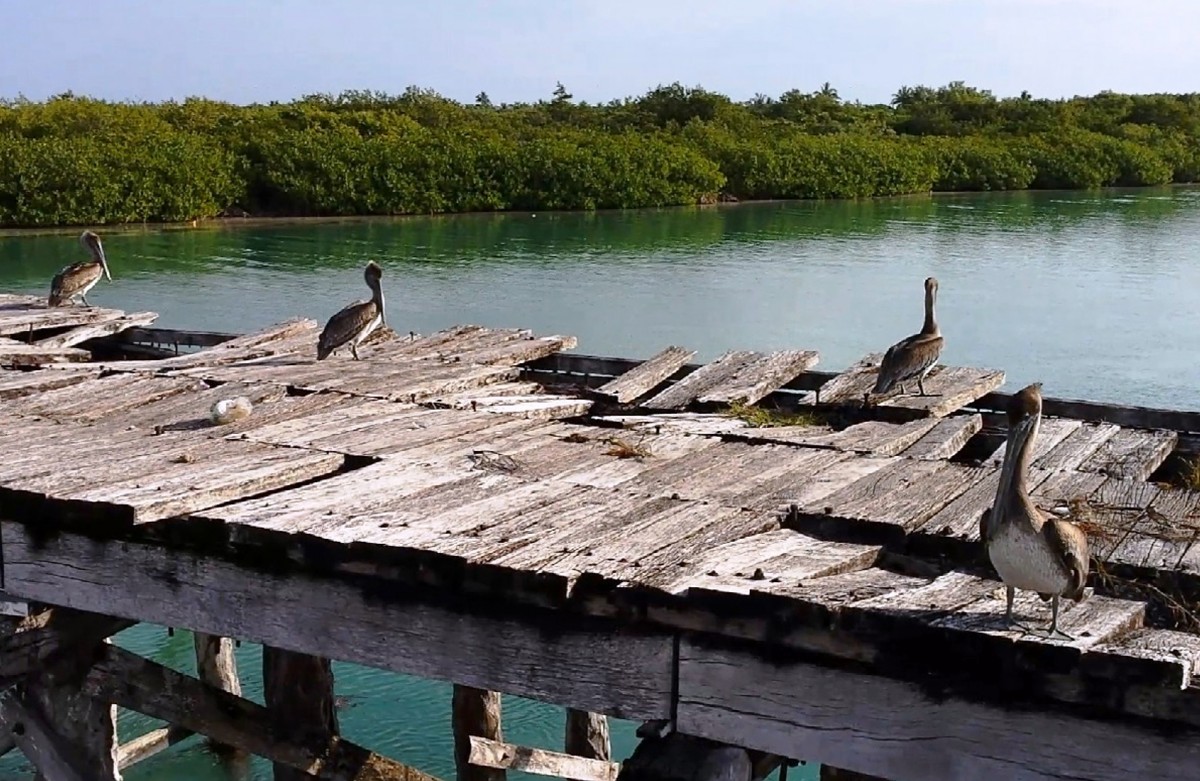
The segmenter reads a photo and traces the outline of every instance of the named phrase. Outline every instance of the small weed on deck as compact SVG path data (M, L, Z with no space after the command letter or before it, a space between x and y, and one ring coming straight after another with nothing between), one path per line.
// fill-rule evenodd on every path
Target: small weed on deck
M743 403L735 400L723 414L736 418L745 422L750 426L755 428L793 426L819 426L828 425L824 415L818 411L790 412L769 409Z
M1200 490L1200 457L1192 459L1186 460L1182 466L1176 482L1180 487L1191 490Z

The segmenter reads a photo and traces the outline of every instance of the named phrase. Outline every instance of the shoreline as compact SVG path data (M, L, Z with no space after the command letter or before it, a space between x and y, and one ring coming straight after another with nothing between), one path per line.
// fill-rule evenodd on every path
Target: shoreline
M271 215L236 217L219 217L173 222L152 222L109 224L89 224L25 227L0 227L0 238L15 238L66 235L85 230L103 231L108 234L153 233L196 230L231 230L269 226L310 225L396 221L417 219L497 216L516 217L534 217L539 214L563 215L737 208L743 206L774 204L869 202L882 202L923 198L936 199L985 195L1011 195L1021 193L1043 195L1088 193L1105 194L1138 193L1150 191L1200 189L1200 183L1169 183L1164 185L1144 186L1106 187L1089 189L1049 189L936 191L911 194L837 199L746 199L700 204L686 204L670 206L581 210L564 209L445 212L431 214L303 215Z

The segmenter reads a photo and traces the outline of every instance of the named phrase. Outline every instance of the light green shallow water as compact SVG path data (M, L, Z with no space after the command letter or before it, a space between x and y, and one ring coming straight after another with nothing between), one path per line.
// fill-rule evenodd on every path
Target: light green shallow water
M931 273L940 279L939 316L946 338L945 363L1004 368L1010 389L1040 379L1047 395L1200 410L1200 380L1200 189L1165 189L1106 193L1025 193L859 202L759 204L726 208L591 214L496 215L280 225L248 229L110 233L104 240L114 279L101 282L88 299L94 304L160 312L159 326L243 332L299 315L322 321L347 302L367 295L360 268L368 257L382 262L390 325L398 330L430 331L465 322L577 335L580 352L645 358L670 343L690 346L706 361L728 349L817 348L823 369L838 369L917 330L921 319L921 281ZM346 736L446 779L453 775L448 685L337 664L338 693L348 698L340 716ZM0 238L0 291L44 294L57 269L84 256L71 236ZM503 718L507 740L560 749L563 715L558 709L508 697ZM130 770L128 779L221 779L229 775L193 740ZM186 633L139 627L122 634L121 644L190 671L192 642ZM239 652L246 692L261 697L260 650L246 643ZM633 749L632 724L614 725L614 753L622 759ZM236 774L242 779L269 779L269 765L256 761ZM148 728L147 721L123 714L122 731L130 737ZM12 755L0 762L0 779L25 777ZM788 777L805 780L812 768L800 768Z

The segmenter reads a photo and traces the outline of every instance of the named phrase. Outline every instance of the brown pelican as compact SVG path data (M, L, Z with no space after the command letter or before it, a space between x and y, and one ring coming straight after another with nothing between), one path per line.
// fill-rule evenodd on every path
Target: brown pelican
M69 301L73 303L76 298L82 299L84 306L90 306L86 300L86 294L99 280L102 274L111 280L105 254L99 236L88 229L81 234L80 242L92 254L92 260L75 263L64 268L53 278L48 303L52 307L59 306Z
M923 380L937 362L943 348L944 341L935 317L935 306L938 284L936 278L930 277L925 280L925 315L924 324L920 332L908 337L889 348L881 363L872 394L886 394L894 387L899 386L900 392L905 394L904 383L916 379L920 396L933 395L924 391Z
M357 346L379 326L386 326L384 298L380 282L383 273L381 267L373 261L368 261L364 271L364 277L367 285L372 291L372 298L367 301L358 301L345 307L330 318L319 338L317 360L323 360L336 349L349 343L354 360L358 360Z
M1057 629L1059 597L1064 596L1078 602L1082 600L1089 567L1088 539L1080 528L1066 520L1045 516L1032 502L1026 486L1026 477L1040 424L1042 406L1041 383L1033 383L1012 396L1007 409L1008 430L1007 445L995 502L990 511L980 519L980 533L991 562L1005 585L1007 598L1006 621L1009 626L1019 626L1012 616L1015 588L1036 591L1043 600L1052 600L1052 619L1048 634L1072 638Z

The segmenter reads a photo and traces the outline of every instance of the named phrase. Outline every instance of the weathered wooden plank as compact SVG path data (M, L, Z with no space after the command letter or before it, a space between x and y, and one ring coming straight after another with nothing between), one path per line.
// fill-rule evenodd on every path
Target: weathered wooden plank
M265 707L215 688L123 649L106 645L93 661L84 679L83 688L90 696L205 734L221 743L235 746L291 768L308 772L318 778L345 781L366 778L401 778L410 781L436 781L432 777L335 736L327 738L312 735L283 733L272 729L269 712Z
M637 578L637 583L671 593L680 593L694 587L749 593L762 586L763 581L796 583L862 569L873 566L880 552L881 547L819 540L789 529L777 529L735 540L710 548L681 567L675 564L664 564L649 568Z
M1003 371L966 367L954 367L939 365L924 380L927 396L918 396L916 387L905 387L906 394L893 393L881 398L871 397L871 405L911 416L943 417L995 390L1003 384L1005 376ZM820 387L817 397L817 406L862 406L874 385L883 353L871 353Z
M955 415L939 420L934 427L918 440L900 453L903 457L927 460L946 460L957 454L970 439L974 435L982 429L982 416L976 412L968 414Z
M760 358L761 354L754 351L741 351L731 350L642 403L641 406L651 409L682 409L690 404L707 391L717 387L735 377L745 368Z
M99 376L98 372L79 371L75 372L54 372L39 370L37 371L0 371L0 400L8 400L65 387L94 379Z
M124 315L123 311L99 307L71 306L49 308L44 299L37 301L12 302L0 305L0 336L17 334L26 335L53 329L67 328L112 320Z
M918 528L985 476L979 470L947 462L900 459L817 501L801 505L786 524L801 531L811 531L822 537L836 534L847 541L875 542L881 539L897 539Z
M499 346L468 350L454 355L454 360L459 362L482 365L494 365L517 366L566 350L573 349L577 344L577 338L573 336L558 335L546 336L535 336L530 332L522 338Z
M195 735L194 731L180 727L165 727L153 730L127 742L121 744L118 748L118 768L123 771L143 760L155 755Z
M525 747L479 737L471 736L469 740L469 763L483 767L519 771L581 781L616 781L620 767L618 763L588 758L536 748Z
M801 662L765 661L750 653L684 638L680 648L677 729L690 734L848 769L899 781L955 781L964 777L980 781L1038 781L1088 778L1094 781L1123 781L1132 775L1160 779L1189 779L1200 756L1200 743L1131 724L1083 719L1069 714L1031 710L1014 715L1013 710L931 695L915 684Z
M648 393L665 381L696 355L696 351L676 346L669 346L659 353L637 366L596 389L595 393L622 404L627 404Z
M740 368L734 375L725 377L719 382L708 387L696 396L700 403L722 403L727 404L737 401L752 405L818 363L819 352L807 350L786 350L766 354Z
M59 477L7 480L0 490L0 498L17 518L55 517L80 522L105 518L123 523L144 523L204 509L336 472L345 465L343 455L258 445L249 442L210 440L202 446L187 450L183 455L169 460L153 458L145 466L155 466L152 472L95 484L87 473L76 475L76 487L64 487L68 474Z
M16 399L6 405L6 410L23 415L36 415L58 420L72 420L84 422L98 421L115 413L140 407L170 396L198 390L204 385L195 380L183 378L159 377L131 374L114 374Z
M1174 431L1122 428L1109 438L1091 455L1083 460L1077 468L1083 471L1099 472L1113 477L1144 481L1166 460L1178 442L1178 433Z
M87 362L92 357L88 351L71 347L48 347L7 340L0 344L0 367L34 367L52 364Z
M923 419L902 423L893 423L881 421L865 421L835 432L823 427L811 426L779 427L752 429L745 432L735 432L727 437L750 441L774 442L809 447L829 448L843 451L886 456L896 455L927 434L938 422L933 419Z
M64 333L39 339L33 343L39 346L49 348L70 347L95 338L112 335L133 327L147 326L158 318L158 313L148 311L119 315L111 319L75 327Z
M1119 668L1126 678L1130 678L1129 669L1135 659L1146 663L1137 666L1137 679L1148 686L1169 688L1179 691L1191 686L1195 677L1200 670L1200 636L1193 633L1158 629L1140 628L1113 639L1096 644L1081 659L1082 667L1097 677L1110 678L1115 677L1114 668ZM1142 715L1162 715L1162 709L1157 708ZM1132 707L1137 707L1134 697L1126 697ZM1146 691L1142 696L1153 697L1152 692Z
M1060 418L1048 418L1044 417L1040 423L1038 435L1031 458L1031 466L1036 465L1040 466L1045 456L1059 444L1069 436L1073 434L1083 426L1083 421ZM992 454L981 462L982 466L999 468L1002 464L1007 448L1007 440Z
M979 518L990 509L994 502L999 483L1000 471L994 467L962 467L976 470L968 488L931 516L917 528L921 533L968 541L979 541ZM1026 482L1031 491L1035 491L1050 473L1036 469L1031 469Z
M87 764L89 779L118 781L121 777L118 767L117 708L109 702L92 698L81 689L76 670L65 669L48 674L44 671L34 680L28 681L24 687L24 703L43 718L58 737L70 743L74 753ZM74 648L75 653L84 656L95 652L92 647ZM48 780L57 777L40 769L39 776ZM100 641L99 646L107 646L107 641Z
M339 729L335 705L333 673L328 659L289 651L264 644L262 659L264 698L271 735L304 736L305 741L316 745L327 744L338 739ZM308 768L296 768L285 762L276 761L274 765L274 781L303 781L309 777Z
M1048 636L1045 632L1033 633L1005 626L1005 598L1001 582L992 581L989 593L975 602L958 607L954 614L934 620L931 624L939 629L964 632L981 633L1021 644L1035 644L1039 646L1058 646L1086 651L1099 644L1142 627L1146 608L1144 603L1111 598L1088 593L1082 601L1060 600L1058 627L1071 638L1060 635ZM1030 592L1018 591L1014 603L1014 616L1017 620L1039 628L1049 626L1051 615L1050 603Z
M952 571L916 588L904 589L855 601L841 608L842 625L854 630L876 631L885 637L900 624L909 624L926 625L955 612L977 601L987 593L995 589L996 584L968 574Z
M547 701L621 718L646 719L670 717L673 644L670 634L634 630L617 633L612 623L578 620L556 613L554 632L547 634L544 623L527 624L491 611L465 619L463 613L413 601L408 588L367 595L357 586L335 579L245 569L229 562L137 543L105 543L67 532L48 540L36 540L19 524L2 522L6 589L22 598L56 603L224 636L238 637L295 651Z
M1052 471L1077 470L1082 463L1096 452L1103 444L1120 430L1116 425L1102 423L1084 423L1039 458L1035 458L1031 466Z
M616 425L626 429L657 432L671 430L702 436L715 436L748 428L748 424L742 420L723 413L706 413L679 412L653 415L629 415L595 416L590 419L602 425Z

